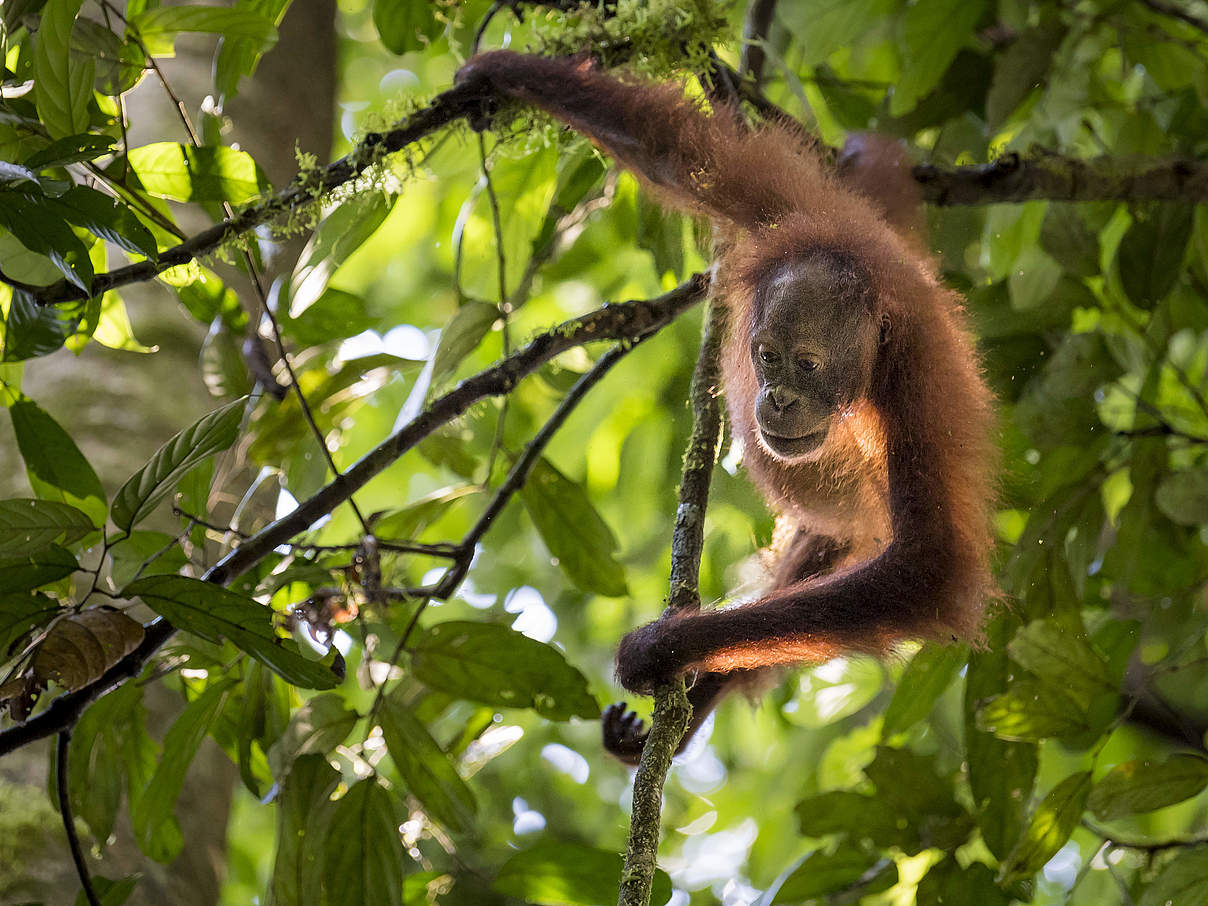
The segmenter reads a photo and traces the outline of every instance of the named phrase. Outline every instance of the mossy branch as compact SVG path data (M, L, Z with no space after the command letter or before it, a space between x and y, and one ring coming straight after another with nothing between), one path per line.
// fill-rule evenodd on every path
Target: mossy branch
M721 418L719 400L719 355L724 329L724 307L715 300L707 310L701 347L691 383L690 403L693 414L693 430L685 453L672 547L668 612L701 606L698 585L705 516L712 474L721 442ZM655 689L653 715L634 782L630 831L618 902L619 906L648 906L657 862L663 787L675 752L693 715L682 678Z

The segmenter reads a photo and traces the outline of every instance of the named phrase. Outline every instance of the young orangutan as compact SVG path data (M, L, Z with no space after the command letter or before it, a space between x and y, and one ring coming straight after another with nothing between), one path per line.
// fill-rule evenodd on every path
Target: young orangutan
M679 86L606 76L581 59L550 59L500 51L475 57L456 79L541 108L590 138L669 207L710 218L720 227L718 293L730 310L723 348L724 388L734 435L742 442L744 466L777 516L768 590L755 602L723 609L669 614L624 636L617 654L617 678L627 690L647 694L662 680L687 673L694 714L689 737L721 696L769 666L819 662L846 652L884 653L900 640L975 638L993 585L988 566L993 475L992 408L959 296L940 284L918 222L918 195L899 146L867 135L849 141L835 174L798 133L773 123L750 131L734 111L717 104L711 112L685 98ZM646 738L642 723L620 703L604 713L604 744L619 759L636 763Z

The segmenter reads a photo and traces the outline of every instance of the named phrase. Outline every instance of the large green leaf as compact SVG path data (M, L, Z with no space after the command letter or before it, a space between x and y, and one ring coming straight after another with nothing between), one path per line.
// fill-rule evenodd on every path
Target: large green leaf
M45 595L33 594L0 595L0 662L8 659L10 646L31 629L46 625L62 611L58 603Z
M591 503L583 486L568 479L543 457L534 467L521 491L521 496L542 539L565 573L583 590L607 596L621 596L628 593L624 569L614 556L618 546L615 536Z
M323 661L310 660L303 656L295 642L278 635L273 626L273 611L252 599L213 584L187 577L162 575L143 578L125 587L120 594L126 598L138 598L178 628L214 642L224 638L268 667L291 684L305 688L328 689L336 687L343 680L343 660L334 648Z
M1033 814L1027 829L1000 868L999 881L1004 886L1029 878L1043 867L1067 841L1079 821L1091 788L1091 772L1079 772L1069 776L1050 791Z
M98 237L108 240L123 249L151 259L156 258L157 248L153 235L134 214L130 208L116 203L103 193L85 186L74 186L56 199L65 219L88 230Z
M470 301L460 307L441 331L433 372L433 381L437 382L452 374L464 358L476 349L500 316L498 307L485 302Z
M1021 741L1037 741L1052 737L1073 737L1087 732L1093 725L1080 703L1053 686L1033 680L1021 679L1012 683L1006 692L990 698L980 704L977 715L977 727L1004 740Z
M275 33L262 40L256 37L238 36L229 33L224 35L218 52L215 58L214 73L215 88L223 98L229 99L236 93L240 77L253 74L262 55L272 49L276 39ZM239 6L254 12L275 26L279 26L282 18L290 4L290 0L245 0Z
M229 678L211 685L181 713L165 736L162 756L148 785L131 805L131 822L135 838L143 852L160 862L168 862L179 853L184 841L174 815L176 803L184 783L186 772L203 740L216 719L237 679Z
M25 462L27 473L35 494L41 499L56 500L73 506L88 515L95 525L103 524L106 513L105 493L98 476L70 436L53 418L30 399L22 396L9 406L9 412L20 453Z
M394 199L377 192L355 194L327 214L316 229L300 256L289 281L288 308L288 319L297 319L322 297L335 270L354 252L362 246L384 221L391 209Z
M85 292L89 292L93 276L93 270L86 246L75 234L64 216L64 209L56 200L39 194L14 191L0 191L0 225L7 229L29 250L46 256L67 280ZM12 358L6 351L6 358Z
M1201 846L1182 851L1164 868L1153 884L1146 889L1138 902L1138 906L1199 906L1208 901L1208 848Z
M1171 290L1180 275L1182 262L1192 229L1192 206L1182 203L1165 203L1152 206L1138 213L1137 218L1121 240L1117 253L1120 280L1131 301L1143 308L1151 308Z
M310 754L327 755L348 736L359 718L357 712L347 708L342 697L336 694L321 694L310 699L294 712L285 730L268 752L268 762L274 776L280 781L291 769L297 758Z
M50 545L31 553L13 556L0 556L0 595L35 589L67 576L80 567L73 554L58 545Z
M435 15L437 8L425 0L374 0L372 14L374 23L383 44L393 53L398 54L426 49L443 30L444 22Z
M453 763L432 737L425 726L398 695L390 695L384 700L380 715L382 731L389 752L410 793L420 802L431 817L456 832L465 833L472 828L477 804L473 793L458 773Z
M0 500L0 555L31 555L52 544L69 544L82 538L96 530L94 523L86 514L74 507L59 501L26 499Z
M800 43L803 64L814 64L822 62L834 52L848 47L877 20L890 11L894 5L893 0L811 0L811 2L787 4L777 9L777 14Z
M323 848L326 852L324 876L327 906L401 906L403 876L410 861L404 850L398 829L402 819L393 796L371 777L354 785L334 805Z
M112 834L120 802L124 775L122 736L144 733L142 707L142 687L135 683L126 683L91 704L73 728L69 752L69 792L76 815L84 819L96 839L105 840Z
M960 49L970 38L985 5L985 0L931 0L908 6L903 21L901 44L902 70L890 100L890 114L897 116L911 110L922 97L936 85Z
M1111 820L1136 813L1151 811L1181 802L1198 794L1208 785L1208 760L1198 755L1176 754L1161 762L1131 761L1117 765L1096 784L1087 801L1087 806L1102 820Z
M160 142L131 149L126 157L147 192L158 197L178 202L203 201L243 204L256 198L271 188L262 170L246 152L223 146L194 147L172 142Z
M504 626L464 621L451 621L434 625L418 639L412 649L412 665L416 676L431 688L454 696L499 707L531 708L551 720L565 720L575 716L591 719L599 716L599 706L589 692L585 678L553 647L530 639Z
M246 401L241 398L208 414L161 446L148 462L124 483L115 496L111 508L111 518L118 528L128 532L138 522L147 516L189 470L213 453L226 449L236 440Z
M53 139L86 132L90 122L88 106L92 98L95 63L91 57L73 54L71 44L71 35L76 16L83 0L49 0L42 9L34 45L33 62L37 109L42 122Z
M501 868L494 884L495 891L532 903L553 906L594 906L615 902L624 860L619 853L597 849L562 839L543 841L512 856ZM663 871L656 871L651 898L651 903L666 903L671 894L670 879Z
M942 645L933 643L925 646L915 655L903 673L885 713L882 728L883 738L905 731L927 715L936 701L950 686L954 678L970 656L967 647L962 645Z
M321 901L321 883L328 824L333 810L329 799L341 777L321 754L300 756L282 783L277 803L277 850L270 888L272 903L278 906L318 906Z
M1074 633L1058 620L1037 620L1018 631L1007 647L1013 660L1048 684L1073 700L1085 711L1098 696L1115 693L1116 686L1106 662L1090 645L1081 633Z
M815 850L807 855L782 882L771 903L776 904L798 903L811 900L823 900L831 895L848 894L858 889L862 896L886 890L898 882L898 868L892 861L866 849L852 845L842 845L832 853Z
M246 39L262 47L275 37L276 31L273 21L258 13L244 8L190 5L146 9L129 18L128 29L137 35L150 54L157 56L173 55L175 38L181 33L194 32L216 33L226 38Z

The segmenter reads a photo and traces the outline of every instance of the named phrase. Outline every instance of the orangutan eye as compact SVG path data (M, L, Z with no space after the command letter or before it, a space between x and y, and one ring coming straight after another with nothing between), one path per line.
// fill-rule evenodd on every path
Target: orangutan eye
M759 344L756 351L759 361L766 365L775 365L779 360L779 356L774 350L765 344Z
M815 371L820 366L820 361L811 355L799 354L797 358L798 367L807 372Z

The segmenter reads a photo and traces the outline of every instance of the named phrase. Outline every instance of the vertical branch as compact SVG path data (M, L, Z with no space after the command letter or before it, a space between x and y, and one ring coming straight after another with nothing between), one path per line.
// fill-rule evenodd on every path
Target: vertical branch
M673 539L667 612L700 607L698 580L703 543L703 529L711 476L720 445L721 421L717 392L719 384L719 355L724 326L724 308L715 300L708 306L700 351L691 383L690 398L694 426L685 455ZM645 906L649 904L657 858L663 789L673 756L691 719L691 709L682 678L656 689L650 730L645 742L634 782L630 831L617 906Z

